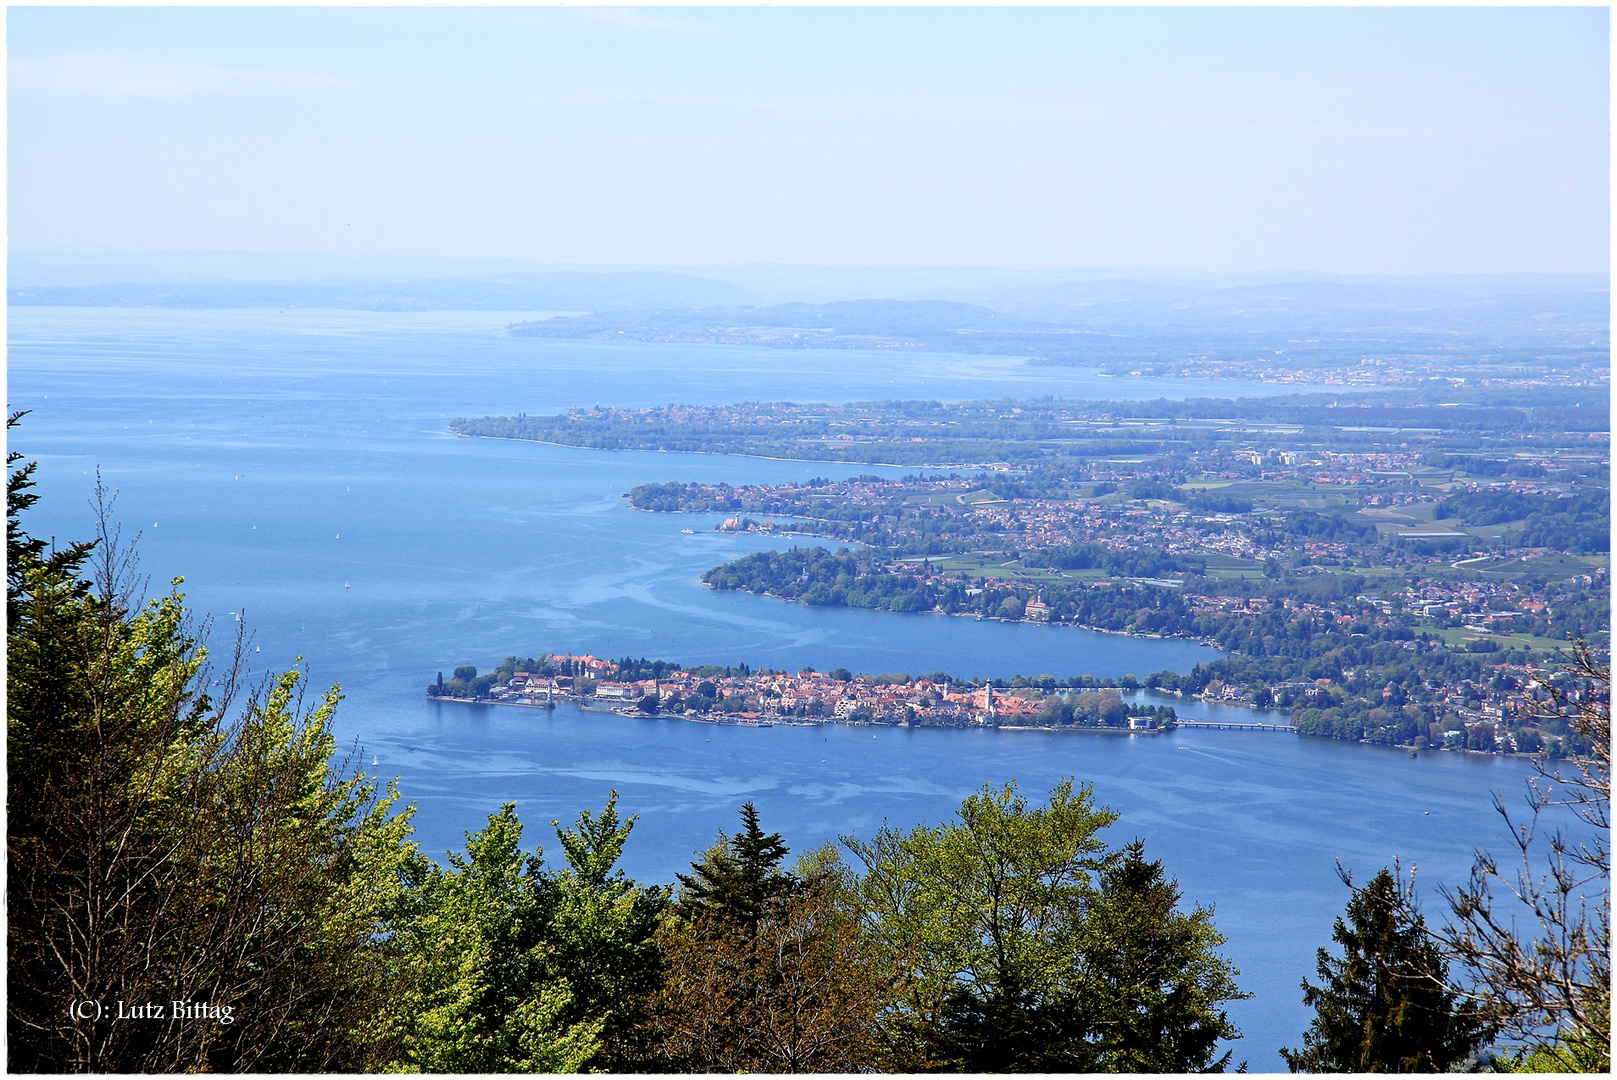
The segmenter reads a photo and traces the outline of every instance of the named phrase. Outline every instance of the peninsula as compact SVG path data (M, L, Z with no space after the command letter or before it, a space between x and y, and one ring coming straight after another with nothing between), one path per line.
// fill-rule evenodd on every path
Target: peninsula
M1352 741L1499 752L1576 753L1578 737L1562 720L1537 713L1561 685L1563 651L1580 639L1604 651L1610 627L1609 408L1603 398L1557 386L1449 388L1401 393L1315 394L1263 399L1129 402L1044 399L832 404L763 403L594 410L455 421L454 432L607 449L708 452L906 466L914 472L761 484L646 482L625 493L632 510L678 514L707 531L824 539L829 545L786 544L714 566L702 578L707 587L813 605L1016 621L1200 641L1224 653L1187 673L1155 672L1139 684L1159 691L1288 710L1299 732Z

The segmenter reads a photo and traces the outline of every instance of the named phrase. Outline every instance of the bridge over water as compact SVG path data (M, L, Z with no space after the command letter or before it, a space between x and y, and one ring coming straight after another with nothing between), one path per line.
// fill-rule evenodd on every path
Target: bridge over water
M1258 730L1296 733L1297 729L1290 725L1232 722L1177 720L1176 725L1182 728L1246 730Z

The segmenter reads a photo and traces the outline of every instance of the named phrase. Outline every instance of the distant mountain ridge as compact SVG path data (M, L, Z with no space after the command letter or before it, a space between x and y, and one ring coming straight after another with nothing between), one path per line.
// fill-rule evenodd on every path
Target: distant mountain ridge
M902 349L1022 357L1030 362L1092 366L1107 374L1255 378L1263 381L1361 383L1549 379L1593 386L1609 378L1610 289L1607 275L1340 276L1297 274L1197 274L896 268L716 267L707 273L660 269L505 269L496 260L396 260L229 253L129 255L13 252L10 305L191 309L288 308L399 311L467 310L547 315L511 325L513 337L706 344L796 349ZM857 286L866 296L805 301ZM127 271L134 277L110 284L94 275ZM772 303L788 287L805 291ZM398 272L360 274L392 264Z
M1394 382L1439 380L1459 383L1475 378L1599 380L1609 367L1609 292L1591 289L1493 295L1310 282L1284 290L1257 284L1219 291L1132 282L1098 282L1073 287L1059 300L1033 296L1020 311L946 300L869 300L682 309L600 311L515 323L509 333L534 338L758 346L783 349L904 349L1026 357L1031 362L1093 366L1112 374L1231 375L1274 381Z
M980 305L938 300L857 300L820 304L790 303L764 307L714 307L695 310L664 310L589 313L514 324L509 330L513 335L547 338L676 342L764 346L782 348L937 348L959 350L969 338L970 350L1035 355L1026 338L1072 337L1073 328L1041 323Z
M20 306L148 307L188 309L301 307L370 310L401 310L597 311L636 308L648 305L684 308L746 303L754 297L736 286L706 278L661 271L551 271L434 279L384 279L299 283L147 283L23 286L8 289L8 303Z

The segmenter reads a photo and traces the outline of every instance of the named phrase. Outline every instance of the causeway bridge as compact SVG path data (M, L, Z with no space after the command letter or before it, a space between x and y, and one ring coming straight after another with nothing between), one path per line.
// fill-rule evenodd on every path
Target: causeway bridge
M1290 725L1235 722L1182 720L1176 720L1176 725L1181 728L1232 730L1256 730L1297 733L1297 729Z

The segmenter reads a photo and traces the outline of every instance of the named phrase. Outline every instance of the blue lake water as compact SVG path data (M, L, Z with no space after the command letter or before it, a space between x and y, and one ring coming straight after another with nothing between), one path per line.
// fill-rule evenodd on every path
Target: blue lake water
M1181 672L1214 653L1198 645L940 617L817 609L703 590L698 578L710 565L781 542L709 533L714 517L637 514L620 497L634 483L672 480L766 481L882 470L717 456L598 452L447 436L451 417L676 402L1055 396L1141 399L1266 394L1289 388L1217 381L1119 379L993 357L536 341L502 333L522 313L197 312L14 308L9 311L8 404L33 410L10 443L39 464L41 502L27 521L36 536L87 536L94 470L119 491L116 513L155 585L182 574L190 604L231 630L239 612L256 634L254 664L269 672L305 659L316 687L342 683L339 731L415 802L422 846L439 856L504 801L516 801L533 839L554 841L547 822L602 803L611 788L640 820L625 861L634 875L668 882L750 798L799 851L846 833L941 819L982 783L1015 780L1033 794L1072 774L1123 815L1113 841L1140 836L1178 879L1189 902L1212 905L1251 998L1230 1009L1246 1035L1235 1051L1259 1071L1283 1067L1275 1048L1295 1044L1307 1019L1298 990L1346 897L1334 861L1368 875L1398 854L1429 885L1462 880L1476 847L1503 847L1490 792L1516 797L1528 769L1523 763L1472 756L1404 753L1269 733L1190 731L1139 737L1080 733L912 731L844 727L751 729L425 701L422 690L438 671L551 649L768 666L990 675Z

